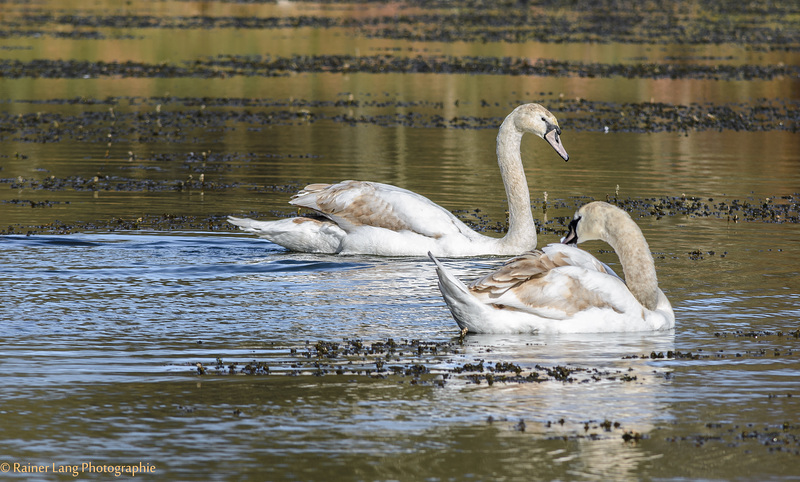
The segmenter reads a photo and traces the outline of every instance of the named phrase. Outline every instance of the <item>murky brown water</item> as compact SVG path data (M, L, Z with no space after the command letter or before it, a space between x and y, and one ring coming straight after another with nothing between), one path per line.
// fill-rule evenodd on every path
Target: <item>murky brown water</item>
M542 5L455 9L447 5L194 2L19 2L4 3L0 15L0 407L0 469L22 478L37 467L86 474L98 466L140 467L147 478L272 480L477 479L795 479L800 452L798 229L800 182L798 11L782 5L679 2L666 7L639 3L619 11L568 10ZM506 210L493 146L498 124L516 104L542 102L558 116L571 160L565 164L540 140L525 138L523 150L542 245L557 240L575 209L590 199L616 200L638 220L654 252L661 286L672 302L678 319L675 333L568 337L468 336L462 343L439 295L429 260L299 255L235 231L223 221L230 214L270 219L293 214L286 201L304 183L355 178L392 183L426 195L482 229L502 231ZM474 279L503 260L484 258L446 262L464 279ZM585 248L612 265L617 261L607 246L591 242ZM499 58L513 59L490 71L479 71ZM518 75L521 69L539 65L536 75ZM627 26L608 33L607 22Z

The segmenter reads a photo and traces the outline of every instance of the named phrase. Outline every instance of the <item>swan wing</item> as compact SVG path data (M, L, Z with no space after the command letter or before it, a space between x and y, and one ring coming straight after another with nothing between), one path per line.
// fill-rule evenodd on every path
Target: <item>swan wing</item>
M553 243L540 250L535 250L513 258L505 262L504 266L486 276L475 281L469 286L473 291L499 293L532 279L541 278L555 268L572 266L607 274L619 278L612 269L587 252L572 246L559 243Z
M394 186L374 182L349 180L334 184L310 184L293 197L291 204L311 209L334 221L348 233L361 226L369 226L383 228L395 231L408 231L436 239L453 234L462 234L468 236L473 232L466 225L445 209L419 194Z
M574 246L560 243L552 243L541 249L550 257L563 260L563 265L578 266L591 271L596 271L614 276L622 280L614 271L613 269L586 251L578 248Z
M621 279L602 263L585 251L566 245L550 245L541 250L537 250L511 259L501 268L470 285L470 292L483 302L499 308L519 311L550 319L568 319L580 312L595 308L623 313L632 309L638 304Z

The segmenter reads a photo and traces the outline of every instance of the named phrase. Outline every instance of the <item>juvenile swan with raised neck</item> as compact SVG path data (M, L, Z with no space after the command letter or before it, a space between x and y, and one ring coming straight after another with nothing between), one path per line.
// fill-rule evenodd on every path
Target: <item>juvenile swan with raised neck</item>
M503 121L497 137L497 157L509 205L508 233L500 239L478 234L445 209L419 194L390 185L375 182L346 180L336 184L310 184L292 198L290 204L316 211L316 217L298 217L272 221L258 221L244 218L228 217L229 222L293 251L320 253L361 254L396 256L422 256L429 252L439 256L457 257L480 255L513 255L535 248L537 240L536 229L531 211L530 196L521 158L520 147L523 134L531 133L547 141L565 161L569 158L560 140L561 131L555 116L539 104L524 104L514 109Z
M570 333L625 332L667 330L674 328L675 317L670 303L659 287L653 258L641 230L626 212L605 202L593 202L579 208L569 226L569 233L562 241L514 258L506 262L504 266L467 286L458 280L433 256L443 297L460 329L476 333ZM611 269L590 254L576 247L577 243L596 239L603 240L612 246L620 259L625 280L620 279Z

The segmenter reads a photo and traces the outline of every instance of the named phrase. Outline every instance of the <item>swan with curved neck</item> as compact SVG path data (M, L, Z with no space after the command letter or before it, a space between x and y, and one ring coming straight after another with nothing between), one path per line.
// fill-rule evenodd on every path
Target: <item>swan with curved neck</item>
M582 333L647 331L668 330L674 328L675 317L670 303L659 287L653 258L641 230L626 212L605 202L592 202L580 208L570 224L570 231L560 244L553 244L510 260L501 268L467 286L453 277L433 255L442 295L458 325L463 331L481 333ZM611 245L619 257L625 277L625 282L593 256L577 247L577 242L601 239Z
M537 240L536 229L530 206L530 196L520 152L521 141L524 133L531 133L547 141L565 161L569 158L560 140L561 132L556 117L539 104L524 104L513 110L501 124L497 138L497 156L509 206L508 232L501 239L478 234L445 209L419 194L390 185L375 182L346 180L336 184L310 184L292 198L289 204L313 210L317 216L266 221L229 217L229 222L293 251L320 253L361 254L395 256L421 256L431 252L439 256L511 255L535 248Z

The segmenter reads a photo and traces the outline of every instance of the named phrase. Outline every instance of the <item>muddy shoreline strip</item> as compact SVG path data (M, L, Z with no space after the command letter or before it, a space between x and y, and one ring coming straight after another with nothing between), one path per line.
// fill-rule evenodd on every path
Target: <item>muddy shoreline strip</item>
M432 2L416 1L397 3L394 14L371 13L365 10L326 15L325 13L287 16L233 16L229 15L161 16L144 14L108 15L57 14L31 9L21 12L17 21L0 21L0 38L43 36L101 40L114 37L144 35L152 29L250 29L269 30L302 28L319 29L340 28L360 37L421 42L493 42L516 43L535 41L547 43L582 43L675 44L694 45L732 44L754 51L800 51L800 19L792 2L688 1L669 2L618 0L614 2L585 2L567 5L551 1L462 2L444 1ZM136 34L113 32L108 29L137 30ZM383 3L364 1L359 4ZM235 3L251 3L243 0Z
M287 57L227 56L174 63L115 62L41 59L28 61L12 60L0 60L0 77L11 79L29 78L78 79L113 77L122 78L223 78L239 76L279 77L301 73L368 74L453 74L558 77L651 79L701 79L731 81L771 80L787 77L800 78L800 66L783 64L769 65L706 65L650 62L623 64L609 64L542 59L532 60L527 58L464 56L424 56L406 57L381 54L368 56L336 55L298 55Z
M606 199L638 217L659 219L677 216L683 217L720 219L729 223L800 224L800 193L775 198L718 200L683 196L666 196L643 199ZM0 235L15 235L70 234L79 232L152 231L239 231L226 221L227 215L196 216L165 213L160 215L99 219L94 221L65 223L58 220L40 225L25 225L15 224L0 226ZM72 176L67 178L25 179L0 179L0 187L5 185L13 189L56 191L191 191L195 192L246 189L258 191L284 190L289 191L295 186L246 186L238 184L202 183L198 181L140 181L107 176L90 179ZM460 211L454 213L475 231L503 233L507 230L505 224L480 217L477 213ZM552 216L537 227L539 234L564 235L571 216ZM0 202L24 209L44 209L54 206L46 201L37 203L24 198ZM697 261L716 256L725 257L725 253L694 251L678 254ZM272 211L268 213L252 211L246 216L277 218L293 216L297 213ZM570 206L574 209L594 199L581 198L558 201L562 208ZM532 208L539 209L541 202L535 199Z
M236 124L251 126L301 125L324 121L353 125L368 124L383 127L398 127L461 129L494 129L503 121L502 117L487 115L442 116L443 103L348 98L331 100L168 97L135 98L131 97L114 97L102 99L77 98L14 102L20 104L28 103L37 110L26 114L0 113L0 142L57 142L63 140L102 142L108 140L109 126L113 127L114 141L146 143L167 139L173 143L187 142L193 139L193 129ZM782 131L797 132L800 128L800 102L782 99L758 99L748 103L703 104L695 103L687 105L658 102L620 103L560 98L556 100L531 100L545 103L560 113L563 128L573 131L648 133L665 132L689 133L708 130L763 131ZM75 114L47 111L47 104L57 110L64 105L95 107ZM406 112L376 113L392 107L403 108ZM461 107L467 106L469 102L459 101ZM484 101L480 108L490 105Z

